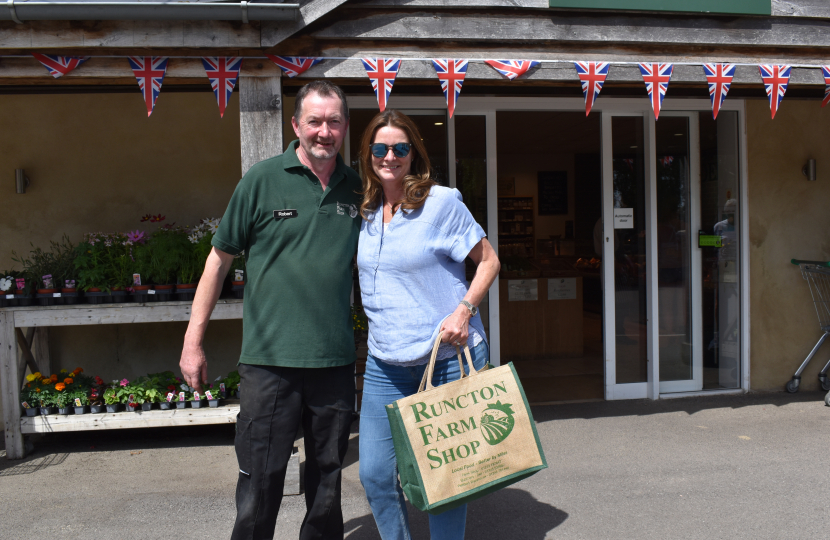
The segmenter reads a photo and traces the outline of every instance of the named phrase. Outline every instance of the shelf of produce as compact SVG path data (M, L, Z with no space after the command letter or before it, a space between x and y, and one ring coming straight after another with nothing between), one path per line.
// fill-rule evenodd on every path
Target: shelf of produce
M112 429L124 429L235 423L239 408L239 401L228 403L215 408L204 407L195 409L191 408L167 410L161 410L75 415L55 415L23 417L19 420L22 434L67 432L72 431L92 431Z
M18 350L17 329L45 328L59 326L146 323L160 322L189 321L193 303L188 300L150 303L82 304L67 306L28 306L0 308L0 398L2 402L7 459L19 459L24 457L23 433L171 426L234 422L236 413L227 412L228 405L219 409L189 409L170 411L151 411L139 413L120 413L73 416L21 417L19 393L21 376L25 369L25 363L21 366ZM211 320L242 319L243 301L239 299L220 299L211 315ZM49 372L48 346L38 352L37 362L42 371ZM35 339L42 343L49 343L45 333L39 330Z

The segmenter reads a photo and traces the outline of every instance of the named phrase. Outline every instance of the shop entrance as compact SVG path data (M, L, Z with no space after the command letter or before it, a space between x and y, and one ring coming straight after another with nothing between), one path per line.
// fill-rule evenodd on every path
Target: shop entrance
M531 403L600 398L604 396L603 371L601 260L602 208L601 142L600 115L596 113L549 111L500 111L496 113L497 137L497 203L498 249L502 267L498 282L500 306L501 363L514 362ZM530 134L528 126L536 126Z

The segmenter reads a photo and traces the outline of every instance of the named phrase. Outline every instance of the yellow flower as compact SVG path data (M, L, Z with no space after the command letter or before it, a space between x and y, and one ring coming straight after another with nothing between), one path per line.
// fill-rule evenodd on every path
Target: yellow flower
M47 378L45 378L41 380L42 385L43 384L51 384L51 379Z
M39 393L41 392L41 389L40 388L36 388L36 392Z
M26 380L29 382L30 382L34 381L37 377L37 375L35 374L31 374L26 376Z
M39 372L37 372L33 374L35 378L42 378L42 374Z
M66 373L69 371L66 369L62 369L61 368L60 373Z

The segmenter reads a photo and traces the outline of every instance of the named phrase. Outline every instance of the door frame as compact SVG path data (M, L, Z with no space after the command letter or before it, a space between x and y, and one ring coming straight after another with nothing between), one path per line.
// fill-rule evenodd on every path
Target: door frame
M602 137L601 141L603 186L603 229L606 235L613 232L613 180L611 171L611 194L607 193L606 146L610 144L610 118L615 115L640 116L644 118L646 149L647 254L650 263L647 268L648 379L645 383L616 384L614 346L609 347L608 328L614 329L613 295L604 295L605 398L609 400L645 398L655 399L688 396L700 394L710 395L747 392L749 388L750 367L749 358L750 352L749 267L748 170L745 101L741 99L727 99L720 108L738 112L738 141L740 157L739 197L741 300L740 308L741 348L741 384L740 389L661 393L659 378L659 351L656 324L658 312L656 289L657 284L656 239L656 174L655 121L649 100L625 97L605 97L597 100L592 110L601 114ZM498 254L496 111L585 111L583 98L557 97L533 97L461 96L456 106L455 115L482 115L486 117L487 146L488 230L491 244ZM403 96L392 93L388 106L405 110L428 109L430 113L447 108L444 96ZM490 289L490 351L492 365L500 365L499 291L497 280ZM662 103L662 113L711 111L711 102L707 99L667 99ZM455 133L454 118L447 118L450 187L455 187ZM349 108L378 110L375 96L349 96ZM607 290L609 280L613 291L613 270L603 265L603 283ZM350 150L347 145L344 149L348 163ZM608 253L604 253L604 260L608 260Z

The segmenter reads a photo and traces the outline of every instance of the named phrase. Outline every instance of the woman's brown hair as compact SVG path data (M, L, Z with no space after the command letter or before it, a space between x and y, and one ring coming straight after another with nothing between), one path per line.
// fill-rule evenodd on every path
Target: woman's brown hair
M414 210L420 208L429 194L431 187L437 183L430 178L430 162L418 129L414 122L406 115L394 109L387 109L374 117L364 131L359 152L360 173L362 178L364 199L360 209L361 216L365 219L380 206L383 192L381 180L375 175L372 165L372 156L370 147L378 130L384 127L392 127L402 130L406 135L412 147L413 156L409 173L403 178L404 200L393 201L393 208L399 205L402 210Z

